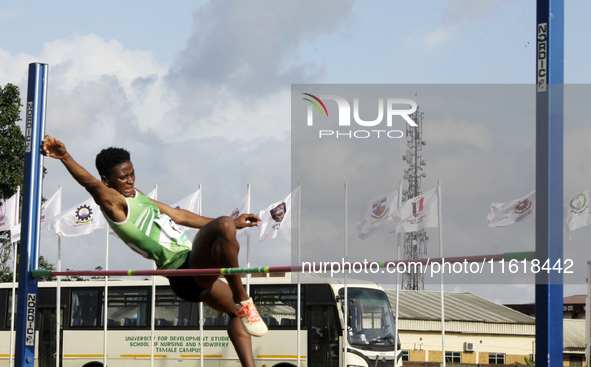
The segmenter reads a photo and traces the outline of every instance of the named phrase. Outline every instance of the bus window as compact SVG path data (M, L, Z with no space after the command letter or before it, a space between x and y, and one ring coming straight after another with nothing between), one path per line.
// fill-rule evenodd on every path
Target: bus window
M207 306L208 305L203 304L204 320L204 327L207 329L226 329L229 320L229 316L227 314L216 311ZM198 320L195 320L192 326L199 327ZM194 303L195 307L198 308L198 303Z
M97 289L72 289L71 302L70 327L80 327L85 328L97 326L97 320L99 313L99 290Z
M149 326L148 319L149 302L148 301L148 288L125 287L109 288L107 314L107 318L108 326L121 327L145 327ZM99 325L103 327L103 318L101 315Z
M251 295L259 313L264 322L271 328L291 328L296 329L297 325L296 320L297 310L296 312L297 302L297 289L295 285L255 285L251 287Z
M159 328L176 327L188 326L191 315L191 310L190 303L184 301L177 297L171 289L169 288L158 287L156 292L155 309L155 327Z
M372 349L383 347L389 349L394 348L394 321L387 296L382 292L375 290L356 288L348 288L348 332L349 342L353 345L368 347ZM341 307L344 307L344 292L342 288L339 292L341 299Z
M199 328L199 303L193 303L185 301L175 295L171 288L167 287L158 287L156 294L155 325L158 328L169 328L184 327ZM216 328L226 329L229 318L228 315L215 311L204 304L204 327L209 329Z
M7 298L7 303L5 309L8 311L5 313L6 317L5 328L9 329L11 324L12 312L12 294L11 290L9 293L7 290L6 294L7 294L6 300ZM18 306L16 305L18 300L18 296L15 299L15 319L16 317L17 312L18 314Z

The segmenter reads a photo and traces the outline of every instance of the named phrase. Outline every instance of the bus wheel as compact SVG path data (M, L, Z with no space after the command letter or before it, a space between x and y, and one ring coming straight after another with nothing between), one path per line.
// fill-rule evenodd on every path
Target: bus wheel
M103 364L101 362L93 361L94 362L89 362L82 366L83 367L103 367Z

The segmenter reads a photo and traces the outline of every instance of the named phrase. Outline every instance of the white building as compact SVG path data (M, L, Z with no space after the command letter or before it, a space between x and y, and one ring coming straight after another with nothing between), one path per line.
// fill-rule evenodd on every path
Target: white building
M457 363L488 364L512 364L516 362L525 364L525 358L532 358L535 353L535 318L529 316L476 295L468 293L445 292L445 339L446 361ZM440 292L420 291L400 291L399 324L399 336L406 359L411 362L442 362L441 311ZM585 324L584 320L564 320L564 366L584 366L585 335L584 330ZM395 290L387 290L393 312L396 305Z

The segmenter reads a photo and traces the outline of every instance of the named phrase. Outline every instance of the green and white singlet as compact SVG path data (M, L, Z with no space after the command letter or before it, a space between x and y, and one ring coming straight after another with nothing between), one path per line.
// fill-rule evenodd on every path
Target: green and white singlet
M184 263L192 248L192 244L188 238L166 214L161 213L156 205L146 196L137 191L134 197L125 197L128 205L127 218L124 222L119 223L113 221L103 212L110 226L118 236L134 251L146 258L154 260L159 269L176 269Z

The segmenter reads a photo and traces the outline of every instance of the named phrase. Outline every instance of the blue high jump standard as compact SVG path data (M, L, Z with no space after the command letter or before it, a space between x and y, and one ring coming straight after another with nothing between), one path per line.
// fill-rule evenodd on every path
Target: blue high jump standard
M537 43L536 66L536 232L536 257L542 265L548 260L548 267L553 268L555 264L564 265L563 260L563 77L564 55L564 0L538 0L536 29ZM541 271L536 274L536 322L536 357L535 362L537 367L561 367L563 363L563 275L561 271L552 269L550 272Z
M46 64L32 63L29 68L25 129L25 162L24 169L21 232L21 241L19 253L19 270L18 305L19 309L16 320L16 334L15 365L19 367L32 367L35 362L35 324L37 300L37 278L32 276L32 271L37 269L39 256L39 228L41 211L43 158L40 152L41 143L44 136L45 118L45 108L47 93L48 66Z

